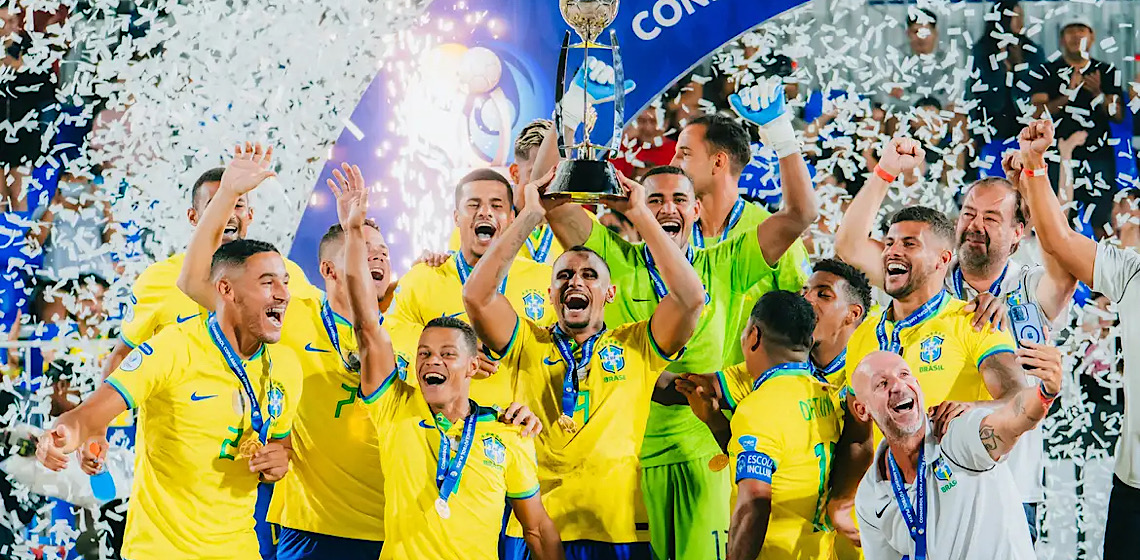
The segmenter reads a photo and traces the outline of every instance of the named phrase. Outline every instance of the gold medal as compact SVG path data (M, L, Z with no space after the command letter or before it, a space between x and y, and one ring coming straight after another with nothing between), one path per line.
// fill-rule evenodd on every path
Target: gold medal
M558 422L559 426L565 431L569 433L573 433L577 430L574 420L569 415L563 414L559 417Z
M447 501L442 498L438 498L435 502L435 508L437 513L441 519L449 519L451 514L449 505Z
M245 441L239 446L239 456L247 458L252 458L262 447L260 440L256 437L245 439Z
M708 461L708 465L709 469L714 472L718 472L726 468L729 463L729 457L724 454L718 454Z

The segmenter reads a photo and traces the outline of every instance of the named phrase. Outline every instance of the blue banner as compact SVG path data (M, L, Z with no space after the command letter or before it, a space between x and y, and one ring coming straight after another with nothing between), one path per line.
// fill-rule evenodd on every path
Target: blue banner
M370 84L330 154L299 226L290 256L314 279L318 274L317 243L328 227L336 222L335 205L324 184L334 166L345 160L358 165L375 190L371 214L381 226L391 250L394 273L406 272L417 247L432 244L438 251L454 226L442 216L452 215L454 181L477 167L506 167L513 159L513 141L521 129L534 118L549 118L552 113L558 56L563 34L569 30L560 13L557 0L436 0L417 29L401 34L399 52L384 64ZM616 30L628 79L635 83L625 100L627 121L712 52L767 19L805 2L798 0L623 0L611 29ZM612 130L612 102L598 106L599 119L591 140L603 144ZM567 84L582 61L582 50L573 50L569 58ZM596 56L609 63L609 52L597 52ZM608 43L608 30L599 41Z

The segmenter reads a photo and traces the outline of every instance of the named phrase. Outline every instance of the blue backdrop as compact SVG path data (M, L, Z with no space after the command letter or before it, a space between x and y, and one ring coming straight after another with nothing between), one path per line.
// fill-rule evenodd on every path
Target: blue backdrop
M316 245L326 229L336 221L335 206L323 192L332 167L345 160L360 165L366 178L385 184L386 195L372 205L372 214L384 231L392 253L393 271L403 273L414 248L413 240L431 219L416 216L416 206L427 204L435 210L430 216L451 215L450 185L460 176L476 166L502 166L510 162L513 138L533 118L549 117L552 111L559 49L566 26L555 0L435 0L421 25L407 36L404 57L397 56L378 72L350 118L352 124L341 133L323 170L298 229L291 256L313 280L318 276ZM627 77L637 85L627 96L625 119L630 119L711 52L765 20L801 4L806 0L623 0L614 25L622 51ZM612 130L612 103L599 107L600 118L592 139L604 143ZM581 51L572 51L569 69L581 65ZM446 89L463 91L461 100L448 98ZM435 120L437 112L452 119ZM608 52L599 55L608 62Z

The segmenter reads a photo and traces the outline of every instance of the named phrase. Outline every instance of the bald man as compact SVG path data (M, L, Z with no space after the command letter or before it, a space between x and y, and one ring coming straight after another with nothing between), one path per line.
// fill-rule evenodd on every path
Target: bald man
M1029 343L1017 350L1017 361L1043 383L1023 389L997 409L976 406L945 422L945 427L935 426L925 409L923 391L904 358L886 351L872 352L859 363L850 380L856 396L851 410L860 421L873 420L885 436L876 452L874 463L861 482L854 502L866 560L895 559L904 556L934 560L1033 560L1035 556L1013 475L1003 459L1021 435L1035 427L1044 418L1061 385L1061 354L1057 348Z

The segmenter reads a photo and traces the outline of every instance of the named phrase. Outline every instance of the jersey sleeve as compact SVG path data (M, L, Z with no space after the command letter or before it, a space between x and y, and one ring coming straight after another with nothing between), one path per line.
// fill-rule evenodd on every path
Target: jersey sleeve
M685 347L670 356L662 351L653 337L652 329L650 328L651 320L628 324L626 329L622 334L622 343L630 347L638 349L640 355L644 357L646 367L645 370L651 379L647 379L648 382L655 384L659 375L668 365L681 357L685 351Z
M740 363L729 367L722 371L715 372L723 397L727 401L730 410L735 410L741 401L752 392L753 381L744 363Z
M302 397L303 383L302 367L293 349L287 346L277 345L271 351L274 362L274 369L273 373L275 380L279 379L282 386L283 398L281 413L271 427L270 438L279 439L287 437L292 431L292 426L296 420L298 407Z
M879 525L883 522L871 513L866 512L863 508L856 507L856 516L860 535L862 556L867 560L894 560L905 557L903 553L894 549L889 543Z
M134 348L105 381L120 394L130 409L138 408L149 398L171 384L173 380L185 370L184 350L180 350L178 345L171 343L178 341L182 335L177 329L165 329L156 336Z
M996 462L989 454L982 442L979 433L982 420L994 412L989 408L979 407L971 410L950 422L946 432L940 443L943 454L952 462L961 467L976 472L987 471L995 466Z
M768 385L763 391L754 393L738 407L731 422L732 439L729 447L735 451L736 473L734 482L738 483L747 478L770 484L775 473L785 454L785 440L790 439L797 441L809 441L806 433L797 439L789 437L796 435L784 433L791 424L787 420L787 403L797 401Z
M511 433L507 442L507 467L505 476L507 499L526 499L539 494L539 482L537 472L537 463L534 439L521 437L516 433Z
M970 359L976 367L980 368L982 363L991 356L1008 352L1015 352L1016 344L1011 333L1007 330L992 332L984 328L982 332L976 332L968 321L962 320L959 325L965 340L969 341L971 353Z
M539 346L539 335L546 329L529 320L517 316L515 329L511 339L504 350L500 354L488 348L488 357L517 367L520 377L527 374L546 375L541 368L526 367L526 349Z
M594 220L590 234L584 245L599 254L609 267L614 284L622 284L621 279L635 273L641 268L645 267L640 252L640 245L635 245L626 241L617 234Z
M742 294L773 273L773 269L769 266L761 250L758 238L758 233L754 227L752 230L736 236L709 249L712 253L711 257L717 274L731 274L731 285L734 292Z
M785 253L778 262L774 272L776 280L775 284L778 289L799 293L811 275L811 267L807 250L801 238L797 239Z
M1140 276L1140 255L1133 251L1123 250L1103 242L1097 245L1097 253L1095 259L1092 289L1105 295L1115 303L1119 303L1124 299L1126 291L1135 284Z
M410 396L414 391L409 384L398 378L398 367L388 376L377 390L370 395L358 395L361 400L378 431L383 431L386 426L398 418L410 400Z
M159 314L166 299L165 294L157 288L160 283L157 270L152 265L140 274L133 286L129 301L129 306L120 329L120 338L130 347L135 348L152 337L160 324Z

